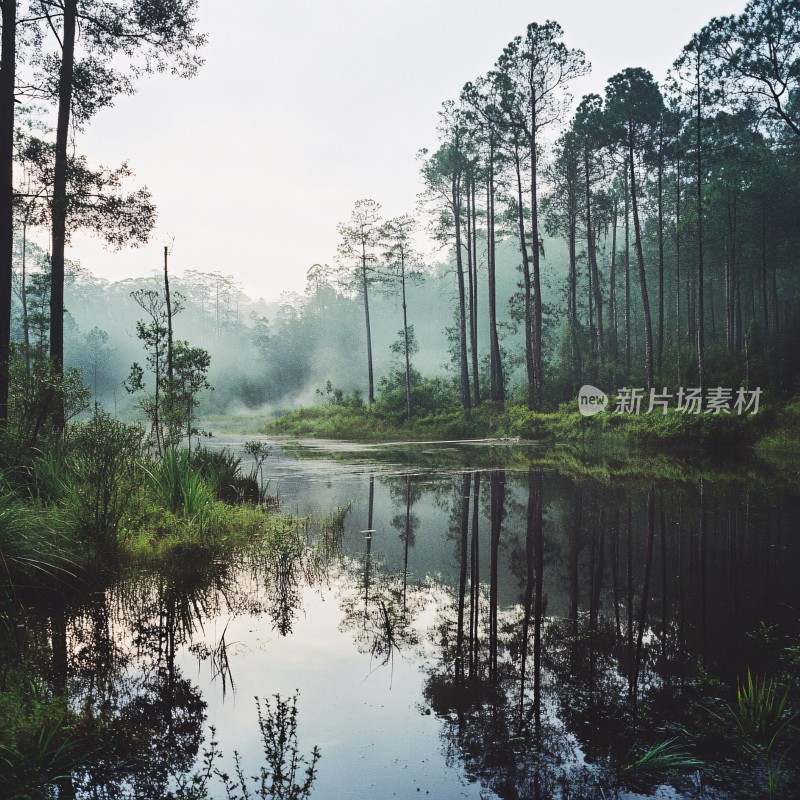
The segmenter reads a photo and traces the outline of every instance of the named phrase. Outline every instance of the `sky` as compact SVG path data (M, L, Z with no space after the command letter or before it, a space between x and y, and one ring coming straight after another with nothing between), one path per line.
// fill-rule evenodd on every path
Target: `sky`
M92 272L109 280L146 275L160 267L163 244L172 242L171 267L234 274L250 297L276 300L283 291L302 291L309 266L335 260L338 222L346 220L356 199L370 197L382 204L385 218L413 211L420 188L417 153L421 147L434 147L437 113L443 100L456 99L463 84L490 69L503 47L532 21L556 20L563 26L566 45L584 50L593 67L591 75L572 84L575 101L588 92L602 93L607 77L629 66L647 67L660 82L690 36L714 16L741 12L743 0L471 0L199 0L200 28L209 34L204 67L189 81L161 74L141 81L137 95L119 98L114 107L101 112L77 141L93 165L113 166L128 160L139 184L149 186L159 210L158 226L147 247L114 252L85 235L75 235L67 255Z

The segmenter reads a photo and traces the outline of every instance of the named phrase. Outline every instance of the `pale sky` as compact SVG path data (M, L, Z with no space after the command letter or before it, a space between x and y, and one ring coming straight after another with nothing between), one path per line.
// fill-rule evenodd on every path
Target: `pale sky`
M276 299L283 290L302 291L309 265L333 260L337 243L336 223L347 219L355 199L370 197L382 203L385 217L413 211L420 187L416 154L421 147L434 147L437 112L443 100L456 99L463 84L489 69L504 46L531 22L555 19L564 27L566 45L584 50L593 67L591 76L572 85L575 98L592 91L601 93L608 77L628 66L646 67L661 82L683 44L713 16L740 12L745 0L447 0L200 0L201 29L210 34L202 70L191 82L162 75L142 81L137 96L120 98L115 107L101 112L79 140L79 147L95 165L114 165L128 159L140 183L149 186L159 210L159 226L148 248L115 253L83 235L75 238L67 255L96 274L111 280L148 274L161 263L161 248L168 237L174 237L172 269L217 270L235 275L253 298Z

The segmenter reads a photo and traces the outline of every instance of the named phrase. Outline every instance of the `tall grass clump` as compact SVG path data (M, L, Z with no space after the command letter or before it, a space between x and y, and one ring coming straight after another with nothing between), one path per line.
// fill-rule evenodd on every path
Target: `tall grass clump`
M196 532L206 537L218 526L220 521L214 493L203 476L193 463L190 451L168 448L161 458L151 462L145 471L148 477L148 484L157 504L169 512L174 520L177 516L185 532Z
M151 462L146 470L150 480L150 486L160 504L165 508L173 513L181 513L183 506L183 494L182 489L191 470L188 451L180 451L175 448L171 448L166 450L162 457Z
M793 742L793 724L799 714L790 712L788 707L789 689L781 687L777 680L755 677L748 671L746 681L740 682L737 688L736 706L729 708L744 744L745 749L761 763L766 771L767 789L770 798L779 797L778 788L781 779L783 762ZM782 744L787 737L791 741L787 747Z
M192 465L206 481L213 491L216 498L224 502L233 503L246 499L258 500L253 496L254 492L257 496L257 483L252 487L248 486L245 478L240 473L241 459L226 449L212 450L199 446L190 456Z
M15 583L23 580L36 582L42 579L64 577L74 574L77 566L74 540L68 534L62 520L50 510L40 505L22 501L11 491L4 477L0 475L0 585L12 590Z

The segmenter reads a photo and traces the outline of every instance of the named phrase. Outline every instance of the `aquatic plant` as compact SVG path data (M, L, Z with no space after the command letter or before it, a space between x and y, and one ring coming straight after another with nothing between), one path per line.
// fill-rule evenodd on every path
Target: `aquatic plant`
M213 491L216 498L228 503L244 502L263 503L266 489L260 480L257 466L248 474L241 474L241 459L226 448L215 450L199 447L191 453L191 464L204 478Z
M239 472L241 464L241 459L225 448L218 450L213 450L203 447L197 447L191 454L191 464L206 480L214 492L217 499L229 502L234 502L238 499L239 493L237 485L240 477Z
M677 738L672 738L656 745L638 755L632 750L623 763L621 768L623 772L650 771L672 771L686 769L699 769L703 763L694 758L678 744Z
M190 469L188 452L169 448L160 459L153 462L146 470L151 480L151 487L155 492L157 497L165 507L174 513L180 512L182 508L182 498L181 485Z
M782 772L782 765L789 748L778 753L778 743L791 728L798 714L788 711L789 688L782 689L776 680L763 677L754 679L749 669L746 681L739 683L737 687L737 703L735 708L728 706L743 741L745 749L763 764L766 771L769 798L776 798Z
M259 501L263 503L266 489L263 477L263 465L270 453L272 448L261 440L251 440L244 443L244 450L255 460L255 468L251 474L251 478L258 478L259 494Z

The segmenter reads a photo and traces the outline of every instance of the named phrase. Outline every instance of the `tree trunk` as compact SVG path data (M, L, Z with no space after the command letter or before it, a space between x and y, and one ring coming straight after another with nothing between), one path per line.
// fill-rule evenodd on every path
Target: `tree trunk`
M12 280L13 270L13 179L15 80L16 66L16 0L5 0L2 4L2 35L0 59L0 359L0 423L4 423L8 415L11 332Z
M604 345L603 336L603 327L602 304L596 248L591 211L590 169L588 149L584 149L584 154L586 205L587 247L589 266L591 293L593 297L597 323L596 328L596 341L598 357L598 363L602 366Z
M167 316L167 387L170 391L173 387L173 336L172 315L171 296L169 284L168 269L168 249L166 245L164 248L164 278L165 296Z
M374 403L374 384L373 361L368 293L367 259L362 247L362 289L364 304L366 332L368 371L368 401L370 404Z
M613 199L612 235L611 256L609 275L608 318L609 332L611 352L613 359L616 360L618 353L618 342L616 308L616 272L618 209L618 204L616 192Z
M477 317L477 274L476 255L474 247L474 228L476 220L474 210L474 195L470 178L468 176L466 187L466 206L467 228L466 232L467 244L467 258L469 322L469 335L472 375L472 388L475 406L480 406L480 401Z
M472 259L473 285L471 306L472 310L472 335L473 339L472 348L473 380L476 406L481 404L479 360L478 301L478 271L477 248L477 218L475 184L474 177L470 182L471 188L472 238Z
M530 263L525 232L524 211L519 149L515 146L514 156L517 181L518 224L519 228L520 244L523 262L524 322L526 372L528 382L527 403L530 410L535 410L534 373L534 364L532 322L531 278Z
M676 270L675 287L676 314L675 325L675 334L677 350L678 382L682 381L681 357L682 351L680 307L681 286L680 282L681 268L681 239L680 235L681 213L681 185L680 181L681 167L680 153L676 151L676 214L675 237L675 266ZM678 135L680 132L680 123L678 123Z
M624 260L625 268L625 337L626 371L628 377L631 369L631 327L630 264L630 238L629 223L630 219L629 208L629 189L628 185L627 168L624 172L625 214L625 256Z
M466 305L461 236L461 217L460 178L454 176L452 182L452 206L454 215L455 229L456 267L458 287L459 309L459 356L462 405L465 410L471 410L471 399L467 351L467 338Z
M532 277L533 309L532 329L533 339L533 365L532 409L539 412L542 408L543 390L542 353L542 307L540 265L537 181L538 173L538 163L537 144L535 135L536 105L534 101L532 114L531 161L530 187L531 205L531 230L533 254L533 273Z
M768 303L767 284L766 229L766 194L762 191L761 202L761 255L760 288L764 334L765 345L769 334L769 312Z
M494 144L493 137L490 141L489 164L489 174L487 188L487 261L489 316L490 356L490 391L492 400L502 405L504 401L504 381L497 325L496 281L494 197Z
M577 224L575 205L573 203L568 215L568 258L569 262L568 283L568 313L567 318L569 347L571 360L570 365L574 377L578 379L582 366L582 355L578 333L577 302Z
M64 302L66 223L69 201L67 193L67 153L74 79L74 57L76 33L77 0L64 0L63 12L62 51L58 91L58 106L54 166L52 208L51 283L50 312L50 357L54 372L58 375L63 374L64 324ZM58 428L64 425L63 398L58 398L53 420Z
M405 379L406 399L407 419L411 419L410 362L408 326L407 319L406 284L404 259L405 261L405 254L401 252L401 283L402 301L405 361Z
M648 296L639 217L634 161L634 142L632 124L629 123L629 150L630 172L630 186L631 202L634 225L634 234L638 265L645 333L645 359L646 387L649 391L654 386L653 367L653 341L651 315Z
M664 147L663 122L663 115L659 127L659 133L657 206L658 224L658 299L657 346L657 366L659 377L662 377L664 337L664 232L663 197Z
M702 139L701 135L702 113L702 102L700 68L700 57L698 52L696 66L697 93L696 126L696 166L697 174L696 179L698 242L697 329L698 382L701 393L705 388L705 374L704 289L704 260L703 225L702 170Z

